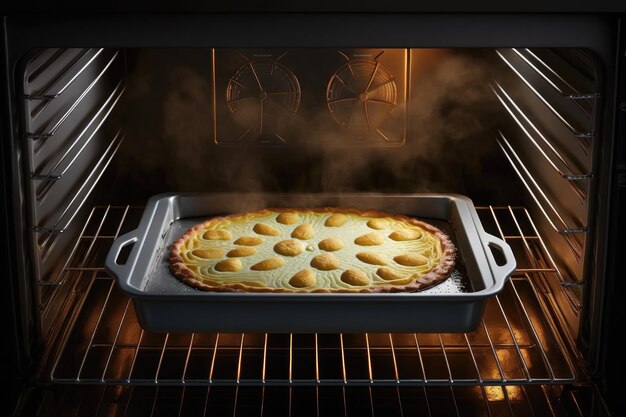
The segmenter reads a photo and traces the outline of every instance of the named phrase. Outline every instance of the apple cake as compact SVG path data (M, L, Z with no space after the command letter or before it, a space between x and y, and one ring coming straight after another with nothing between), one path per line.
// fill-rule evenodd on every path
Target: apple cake
M406 292L418 291L436 285L448 277L455 265L456 249L447 235L432 225L409 217L381 212L342 208L294 209L281 208L256 211L211 218L189 229L171 248L169 263L171 272L184 283L201 290L210 291L267 292L285 293Z

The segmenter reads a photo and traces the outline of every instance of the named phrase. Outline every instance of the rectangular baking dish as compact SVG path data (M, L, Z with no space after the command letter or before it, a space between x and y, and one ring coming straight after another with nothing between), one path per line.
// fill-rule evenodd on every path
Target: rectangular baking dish
M139 322L144 329L156 332L270 332L274 333L399 332L467 332L476 328L480 322L487 300L500 292L517 265L509 245L484 231L471 200L465 196L446 194L304 194L215 193L211 194L163 194L152 197L148 202L137 229L119 237L114 242L105 261L106 271L116 278L120 289L132 298ZM422 292L362 294L340 293L253 293L205 292L188 287L173 276L168 269L168 257L171 244L194 225L212 216L250 211L268 207L325 207L329 206L353 207L363 210L371 209L412 216L429 221L450 235L457 248L457 263L469 286L469 292L441 291L437 286ZM124 264L118 263L120 252L129 245L133 245ZM498 266L490 247L499 252L504 261Z

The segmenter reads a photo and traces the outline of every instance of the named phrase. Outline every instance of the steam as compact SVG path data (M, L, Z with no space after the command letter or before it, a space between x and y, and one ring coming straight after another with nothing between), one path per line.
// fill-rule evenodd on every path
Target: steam
M130 87L127 111L133 115L128 124L128 138L119 157L118 176L131 183L128 189L143 190L145 195L136 194L129 196L131 200L144 200L154 194L166 191L307 192L341 193L354 192L445 192L468 193L482 186L469 178L481 178L494 150L493 135L488 136L498 123L498 110L489 86L490 73L480 58L472 54L443 50L426 64L416 63L408 106L408 119L405 145L398 147L377 146L385 142L380 138L371 138L373 146L345 146L345 135L338 126L328 123L328 110L322 107L320 113L309 113L302 105L297 117L301 120L283 136L295 145L265 150L256 147L214 146L211 86L209 57L198 62L197 54L202 52L190 50L188 59L171 59L166 51L155 51L139 57ZM405 109L400 106L393 111L402 114ZM311 201L302 201L302 206L311 205Z

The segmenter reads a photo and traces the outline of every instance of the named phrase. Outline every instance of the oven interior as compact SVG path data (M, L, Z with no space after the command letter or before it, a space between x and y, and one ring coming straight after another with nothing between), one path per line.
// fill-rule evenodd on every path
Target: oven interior
M16 83L21 90L21 130L23 134L24 178L32 231L30 245L34 282L31 303L37 314L36 330L41 351L32 388L23 393L16 416L80 415L345 415L572 416L603 415L602 401L593 387L593 338L588 329L593 299L587 292L595 277L590 246L600 151L608 139L603 138L604 66L590 50L567 48L247 48L35 49L22 60ZM102 266L112 240L136 227L146 200L157 193L209 191L262 192L307 192L458 193L472 198L487 232L504 239L514 250L518 267L503 292L488 303L482 324L467 334L155 334L140 329L130 300L121 294Z

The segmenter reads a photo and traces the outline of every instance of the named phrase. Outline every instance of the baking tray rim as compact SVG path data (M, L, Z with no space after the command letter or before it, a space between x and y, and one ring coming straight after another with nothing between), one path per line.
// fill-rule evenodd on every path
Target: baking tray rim
M501 292L508 279L515 271L516 262L511 249L506 242L485 232L475 210L472 200L462 194L448 193L317 193L277 193L255 192L186 192L182 193L168 192L154 195L149 199L143 213L138 227L116 238L105 260L105 270L115 278L120 289L135 300L164 301L162 302L200 300L239 303L245 303L253 300L257 302L272 302L283 299L301 302L375 302L404 301L408 298L417 298L422 301L463 301L469 303L489 298ZM144 243L140 238L145 236L148 232L136 233L142 228L144 219L148 218L148 213L156 210L160 200L184 197L231 196L245 196L249 197L288 196L331 198L369 197L374 198L399 197L441 198L443 197L463 203L469 211L476 235L481 243L480 253L485 256L485 260L492 275L493 285L478 291L465 293L443 294L416 292L378 293L273 293L196 291L183 294L165 294L148 293L133 286L116 273L115 266L120 266L115 262L122 247L131 243L139 244L138 252L140 257ZM487 247L493 244L498 245L506 260L505 265L497 265L493 256ZM133 276L134 264L127 276ZM494 268L500 270L494 275ZM176 221L182 217L172 219ZM113 250L117 247L118 251Z

